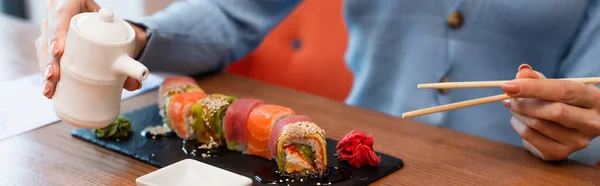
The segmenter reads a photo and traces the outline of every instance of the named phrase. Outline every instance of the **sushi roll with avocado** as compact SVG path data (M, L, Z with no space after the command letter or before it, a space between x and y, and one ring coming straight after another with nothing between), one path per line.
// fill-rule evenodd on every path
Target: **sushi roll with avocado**
M269 144L270 153L276 161L279 171L283 174L292 177L321 177L327 172L327 157L325 135L324 130L317 126L308 116L300 115L293 115L279 121L273 126Z
M168 109L169 103L173 97L179 94L186 92L199 92L204 93L204 91L199 87L194 79L190 77L184 76L176 76L172 77L169 77L165 79L159 88L158 104L159 108L159 114L162 118L164 123L170 128L172 128L171 123L170 117L168 115Z
M186 140L190 140L195 138L196 136L194 132L191 127L193 122L190 118L191 118L191 111L193 106L204 99L207 95L203 92L185 92L173 96L168 103L168 107L167 117L170 124L170 128L181 138Z
M223 130L223 120L225 115L228 108L237 98L220 94L211 94L195 104L193 106L191 109L191 126L196 136L196 138L199 142L213 146L219 146L223 144L225 140Z

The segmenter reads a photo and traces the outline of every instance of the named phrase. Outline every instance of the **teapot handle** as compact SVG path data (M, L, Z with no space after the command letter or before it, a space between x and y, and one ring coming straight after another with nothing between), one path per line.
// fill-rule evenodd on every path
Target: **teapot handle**
M117 73L128 76L141 81L145 80L148 77L149 73L147 67L132 58L126 54L122 54L113 64L113 68Z

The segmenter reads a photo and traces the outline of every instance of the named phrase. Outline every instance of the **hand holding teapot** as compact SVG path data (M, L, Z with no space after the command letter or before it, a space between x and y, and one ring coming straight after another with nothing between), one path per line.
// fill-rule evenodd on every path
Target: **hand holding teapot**
M107 126L118 116L120 109L120 98L123 87L130 91L141 88L141 83L148 75L148 69L131 57L137 56L145 44L146 40L145 32L139 28L115 17L113 13L108 10L102 9L92 0L65 0L61 1L50 1L48 8L48 18L41 27L41 35L36 42L39 65L44 79L44 96L53 99L56 114L66 123L80 128L101 128Z
M37 52L37 57L41 74L44 81L44 87L42 91L43 95L50 99L52 98L58 82L60 78L60 68L59 63L64 50L66 38L71 18L79 13L92 12L97 12L102 8L92 0L50 0L47 9L47 17L40 27L41 34L36 41L35 45ZM138 56L146 43L146 34L144 30L134 25L130 25L134 28L137 37L135 50L132 56ZM141 81L128 77L124 84L124 89L131 91L141 88Z

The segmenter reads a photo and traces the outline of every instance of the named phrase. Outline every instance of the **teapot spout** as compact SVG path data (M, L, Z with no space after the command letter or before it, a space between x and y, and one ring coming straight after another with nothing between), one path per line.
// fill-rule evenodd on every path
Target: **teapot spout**
M148 76L149 74L148 69L144 65L128 56L129 55L123 55L116 60L113 65L113 68L117 73L125 75L141 81L145 80Z

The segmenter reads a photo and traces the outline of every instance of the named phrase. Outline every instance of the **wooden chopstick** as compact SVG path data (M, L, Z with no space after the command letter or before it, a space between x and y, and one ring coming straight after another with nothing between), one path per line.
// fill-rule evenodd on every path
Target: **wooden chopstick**
M510 82L510 80L502 80L498 81L482 81L460 82L450 82L436 83L418 84L418 89L439 89L462 88L488 88L499 87L505 83ZM590 77L586 78L561 78L556 80L567 80L576 81L588 84L600 84L600 77Z
M488 103L505 100L511 97L505 94L498 95L481 98L459 102L422 109L403 113L401 118L408 118L446 111ZM435 89L454 88L477 88L500 87L503 83L510 82L505 80L506 81L484 81L462 82L451 82L439 83L423 84L419 84L418 88L431 88ZM581 82L587 84L593 84L595 85L600 84L600 77L593 77L589 78L562 78L558 80L569 80Z
M433 107L417 110L403 113L401 118L409 118L439 112L447 111L466 107L478 105L483 104L510 99L510 96L509 96L505 94L501 94L499 95L492 96L481 98L459 102L449 104Z

